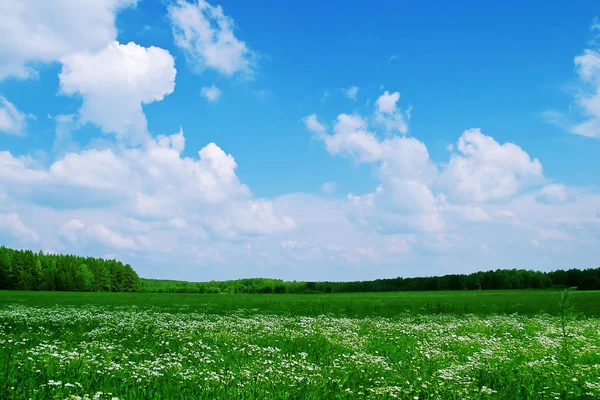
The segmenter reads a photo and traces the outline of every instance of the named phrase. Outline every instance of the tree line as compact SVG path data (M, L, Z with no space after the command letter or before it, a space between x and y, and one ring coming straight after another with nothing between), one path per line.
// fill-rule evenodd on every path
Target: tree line
M0 289L7 290L34 290L57 291L105 291L109 292L140 291L140 278L130 265L114 260L106 260L101 258L83 257L69 255L36 253L30 250L16 250L0 246Z
M339 282L321 282L287 281L265 278L251 278L225 281L193 282L170 280L141 279L130 265L115 260L69 255L36 253L30 250L15 250L0 246L0 290L92 291L122 292L129 291L160 293L223 293L227 294L244 293L287 293L296 294L346 292L430 291L443 290L483 290L538 289L576 287L580 290L600 290L600 268L583 270L573 269L548 272L518 269L505 270L501 269L465 274L455 274L427 277L378 279L369 281Z
M141 290L147 292L212 293L290 293L295 294L345 292L376 292L409 291L466 290L548 289L555 288L576 287L580 290L600 290L600 268L580 270L578 269L560 270L549 272L517 269L505 270L500 269L466 274L456 274L428 277L379 279L368 281L340 282L311 282L285 281L277 279L255 278L224 281L194 282L167 280L141 279Z

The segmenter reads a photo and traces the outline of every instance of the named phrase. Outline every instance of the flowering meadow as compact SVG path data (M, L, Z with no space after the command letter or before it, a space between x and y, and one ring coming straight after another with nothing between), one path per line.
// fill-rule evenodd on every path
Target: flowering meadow
M356 317L332 312L320 316L298 309L275 313L254 307L216 311L192 305L173 305L168 303L178 295L164 295L164 306L136 304L124 305L105 304L69 305L14 300L0 302L0 399L341 399L351 398L400 399L600 399L600 318L575 312L554 314L426 312L408 311L385 317L378 315ZM51 293L46 298L78 295ZM226 302L229 297L224 295L213 300Z

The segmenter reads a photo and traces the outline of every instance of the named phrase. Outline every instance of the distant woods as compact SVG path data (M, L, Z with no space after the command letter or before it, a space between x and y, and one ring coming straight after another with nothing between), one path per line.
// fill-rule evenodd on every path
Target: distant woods
M130 265L125 265L115 260L106 260L101 258L81 257L70 255L35 253L30 250L15 250L2 246L0 250L0 289L17 290L72 291L105 291L109 292L136 291L140 290L140 278Z
M576 287L581 290L600 290L600 268L584 270L572 269L567 271L561 270L550 272L545 272L515 269L480 272L469 274L459 274L430 277L380 279L369 281L343 282L288 282L280 280L260 278L225 281L214 281L197 283L180 281L141 279L142 291L149 292L215 293L288 293L297 294L312 293L422 291L455 290L492 290L515 289L544 289L551 288Z
M14 250L1 246L0 251L0 289L9 290L84 291L104 291L111 292L134 291L158 293L271 293L278 294L285 293L298 294L344 292L381 292L404 291L537 289L576 287L580 290L600 290L600 268L582 270L574 269L545 272L526 270L494 270L469 274L458 274L430 277L380 279L369 281L341 282L289 282L277 279L255 278L225 281L191 282L168 280L140 279L130 265L114 260L66 255L35 253L30 250Z

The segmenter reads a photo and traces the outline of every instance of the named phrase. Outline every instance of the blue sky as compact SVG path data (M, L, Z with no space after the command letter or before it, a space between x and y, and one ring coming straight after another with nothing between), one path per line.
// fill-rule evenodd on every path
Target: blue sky
M12 0L3 3L0 23L0 242L9 246L118 258L130 263L142 276L199 280L267 276L289 279L366 279L518 267L540 269L597 267L600 221L599 170L600 132L600 69L598 8L594 2L537 2L511 7L504 2L383 2L373 5L308 1L299 6L273 1L217 3L193 0L99 0L93 4L69 0L44 2Z

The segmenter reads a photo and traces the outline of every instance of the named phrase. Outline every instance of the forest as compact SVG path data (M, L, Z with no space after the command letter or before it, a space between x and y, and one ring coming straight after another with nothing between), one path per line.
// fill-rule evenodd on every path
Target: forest
M294 281L290 282L277 279L255 278L225 281L197 282L145 279L141 280L141 290L147 292L217 293L286 293L299 294L312 293L422 291L455 290L498 290L521 289L539 289L576 287L580 290L600 290L600 268L582 270L574 269L545 272L517 269L504 270L500 269L468 274L456 274L428 277L379 279L368 281L342 282L304 282Z
M319 282L287 281L265 278L253 278L224 281L195 282L149 279L140 278L131 266L115 260L69 255L37 253L30 250L15 250L0 246L0 290L86 291L170 293L222 293L227 294L244 293L305 294L316 293L416 291L540 289L574 287L580 290L600 290L600 268L583 270L573 269L548 272L518 269L499 269L466 274L452 274L443 276L379 279L368 281L340 282Z
M101 258L83 257L68 255L36 253L30 250L15 250L2 246L0 250L0 289L9 290L77 291L87 291L128 292L140 290L140 278L130 265L114 260L106 260Z

